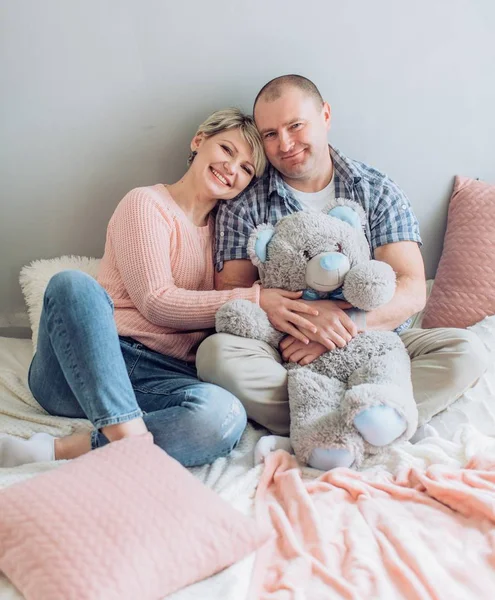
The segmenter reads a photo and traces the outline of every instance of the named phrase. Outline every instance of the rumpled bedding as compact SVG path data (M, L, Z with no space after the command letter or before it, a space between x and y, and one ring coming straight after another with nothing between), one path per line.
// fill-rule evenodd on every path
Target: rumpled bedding
M430 599L461 600L494 598L495 588L495 440L481 435L471 426L462 426L453 442L441 444L435 439L401 451L390 469L377 468L359 472L341 468L317 475L299 469L294 458L281 449L268 456L256 496L258 517L271 524L277 535L260 553L256 565L250 597L257 600L355 600L362 599L419 600Z

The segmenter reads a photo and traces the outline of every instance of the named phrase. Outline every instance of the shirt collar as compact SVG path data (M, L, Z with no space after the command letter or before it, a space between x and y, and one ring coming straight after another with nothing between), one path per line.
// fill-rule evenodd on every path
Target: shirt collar
M337 149L329 145L329 148L334 167L334 174L335 182L342 181L349 192L352 192L353 187L361 180L361 176L354 165L353 162ZM268 172L268 195L275 193L283 198L291 197L290 192L285 185L280 173L269 163Z
M331 155L336 176L338 176L343 182L347 189L352 189L362 178L353 161L345 156L345 155L336 148L329 145Z

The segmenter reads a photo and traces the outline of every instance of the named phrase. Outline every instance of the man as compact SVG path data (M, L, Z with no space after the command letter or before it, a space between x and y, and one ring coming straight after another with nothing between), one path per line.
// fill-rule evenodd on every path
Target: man
M364 330L396 330L401 336L411 358L414 393L418 405L420 426L451 404L482 375L487 365L486 349L476 335L466 330L450 329L407 329L409 318L424 307L426 297L424 267L419 248L421 242L418 223L407 198L396 184L379 171L349 158L328 144L327 137L331 122L331 110L312 81L297 75L286 75L272 80L261 89L254 103L254 117L263 139L264 147L270 166L263 176L234 201L221 204L217 216L216 289L251 286L257 278L257 269L248 258L247 245L250 232L261 223L274 224L284 216L300 210L321 210L334 197L344 197L360 202L368 217L366 233L375 259L389 263L397 274L397 288L394 298L385 306L365 314L347 313L350 306L345 302L322 300L313 302L319 316L304 315L318 330L300 329L307 344L288 334L280 344L280 353L265 343L226 334L215 334L206 339L198 349L197 366L200 379L222 386L237 396L245 406L249 417L275 433L286 435L289 431L289 412L287 394L287 375L282 360L307 364L326 351L345 346L358 332ZM268 308L268 317L274 326L289 334L294 333L293 325L288 322L295 303L291 300Z

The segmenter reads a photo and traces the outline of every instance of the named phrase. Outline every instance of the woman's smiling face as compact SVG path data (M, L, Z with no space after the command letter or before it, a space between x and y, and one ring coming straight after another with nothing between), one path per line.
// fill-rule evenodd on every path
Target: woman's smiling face
M195 136L190 147L197 152L190 168L194 173L198 183L211 197L221 200L229 200L240 194L252 180L255 174L252 151L250 146L244 138L239 129L228 129L218 134L208 137L201 135Z

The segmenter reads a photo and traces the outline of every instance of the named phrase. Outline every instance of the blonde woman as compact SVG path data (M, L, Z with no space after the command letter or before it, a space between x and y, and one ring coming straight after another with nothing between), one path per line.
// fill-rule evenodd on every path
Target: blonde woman
M92 434L74 434L60 439L41 432L26 441L8 435L0 437L0 466L12 466L35 461L73 458L118 439L151 431L156 444L186 466L200 465L229 454L238 442L246 425L246 412L238 399L228 391L198 379L194 363L196 346L213 330L216 310L229 299L242 298L258 303L265 308L285 306L288 330L295 324L308 328L312 325L299 314L314 312L296 299L300 294L274 290L262 290L257 283L249 287L215 292L213 262L214 219L210 213L218 201L231 201L265 170L265 158L261 141L252 118L235 109L226 109L213 114L200 126L191 143L190 167L177 183L133 189L119 204L110 220L98 281L78 271L65 271L54 276L46 289L37 349L30 368L28 385L39 403L49 414L75 418L88 418L94 426Z

